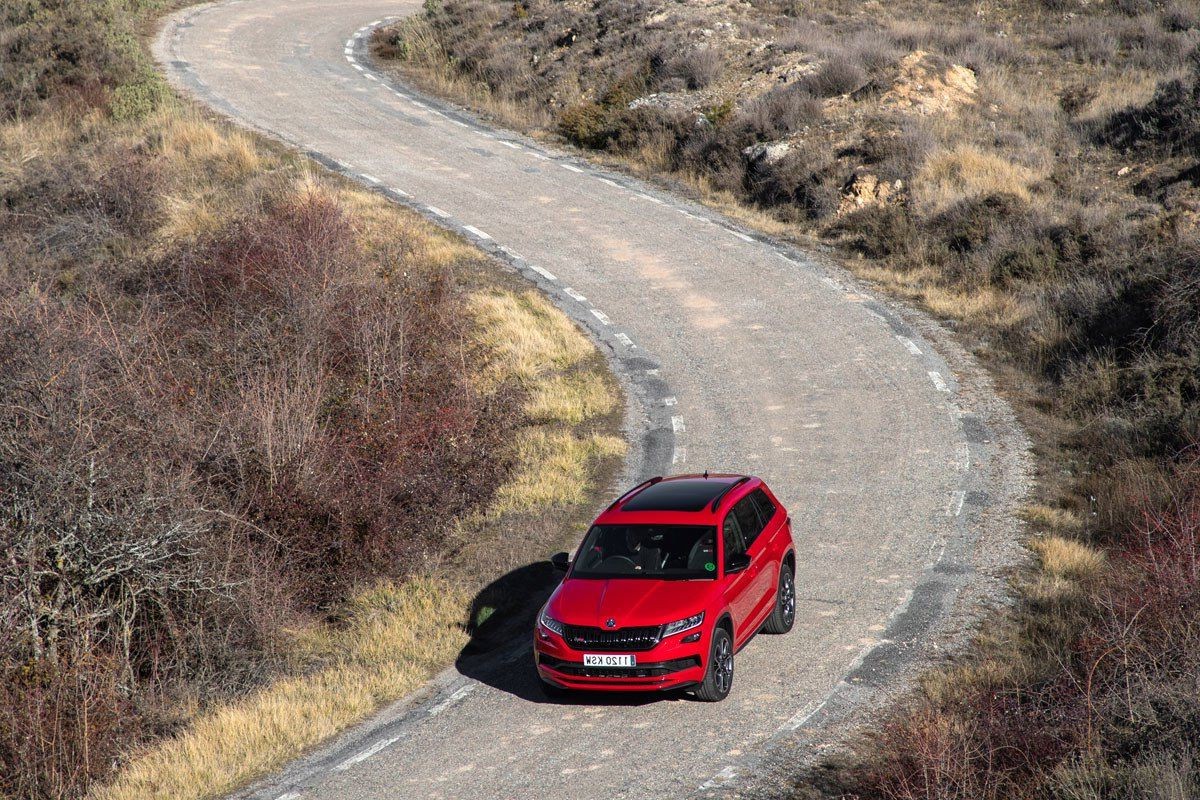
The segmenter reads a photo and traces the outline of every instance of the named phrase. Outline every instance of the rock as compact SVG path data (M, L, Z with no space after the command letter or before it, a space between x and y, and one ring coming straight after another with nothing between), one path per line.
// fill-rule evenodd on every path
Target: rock
M903 182L898 180L893 183L878 180L877 176L865 173L856 173L842 189L842 199L839 205L838 214L843 215L867 206L882 206L897 199L903 188Z
M977 84L975 73L967 67L955 64L947 64L943 59L917 49L901 60L899 76L894 84L880 99L882 107L915 112L922 115L955 112L960 106L976 104Z
M750 164L757 167L773 165L783 159L791 149L791 144L785 141L776 141L778 142L760 143L744 148L741 152Z
M1132 167L1128 166L1124 166L1118 170L1117 175L1122 177L1129 174L1132 170Z

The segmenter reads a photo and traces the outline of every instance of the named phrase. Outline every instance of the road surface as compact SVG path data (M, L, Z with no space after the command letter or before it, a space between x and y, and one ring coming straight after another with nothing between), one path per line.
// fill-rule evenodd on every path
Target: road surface
M799 553L797 625L788 637L760 636L738 655L734 693L720 705L678 699L550 704L538 692L525 641L481 663L448 670L422 692L243 793L258 798L472 798L662 798L736 791L770 753L826 727L882 693L945 629L964 590L978 580L980 553L1006 520L1017 491L995 485L1012 479L1019 435L1003 431L1006 409L952 357L933 326L870 296L842 275L685 200L480 123L466 114L392 83L370 67L366 30L386 17L420 11L413 0L237 0L184 10L168 21L155 48L176 85L241 123L280 139L475 240L524 274L591 333L629 390L630 482L652 474L704 470L753 472L765 478L792 512Z

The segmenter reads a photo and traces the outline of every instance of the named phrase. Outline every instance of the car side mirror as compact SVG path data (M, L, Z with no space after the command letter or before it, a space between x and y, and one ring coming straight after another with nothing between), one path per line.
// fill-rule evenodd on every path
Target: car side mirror
M750 566L751 558L749 554L745 553L736 553L727 557L725 568L726 574L733 574L741 572L745 570Z
M569 569L570 563L568 552L559 552L550 557L550 561L554 568L559 571L565 572Z

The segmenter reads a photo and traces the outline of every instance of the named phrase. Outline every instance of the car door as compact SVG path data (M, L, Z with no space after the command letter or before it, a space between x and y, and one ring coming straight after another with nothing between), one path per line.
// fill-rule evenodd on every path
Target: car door
M726 515L722 524L722 575L724 595L733 617L735 634L735 646L741 644L750 633L755 604L753 563L749 569L731 574L726 570L731 557L746 552L743 535L736 515L730 510Z
M776 570L771 561L772 553L769 547L768 537L762 536L764 524L752 492L734 504L730 513L737 518L741 530L747 553L751 556L751 565L748 571L752 574L749 590L753 596L750 613L756 619L765 616L774 599Z

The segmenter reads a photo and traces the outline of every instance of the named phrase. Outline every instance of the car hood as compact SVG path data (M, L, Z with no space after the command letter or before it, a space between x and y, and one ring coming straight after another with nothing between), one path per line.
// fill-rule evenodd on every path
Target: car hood
M614 620L614 628L657 625L688 617L705 609L708 598L717 584L712 580L667 580L618 578L604 579L568 578L555 591L548 604L548 612L555 618L567 624L587 626L605 627L608 620Z

